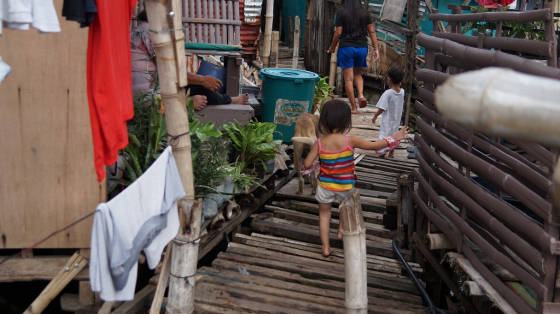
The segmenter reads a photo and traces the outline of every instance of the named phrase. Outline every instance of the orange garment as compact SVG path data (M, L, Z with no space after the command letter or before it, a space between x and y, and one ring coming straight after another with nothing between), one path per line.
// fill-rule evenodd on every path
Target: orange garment
M128 143L128 135L126 121L133 118L133 99L132 94L130 36L129 30L133 10L138 0L96 0L98 11L94 17L94 21L90 24L87 57L87 89L94 150L94 160L98 181L102 181L105 175L104 165L112 165L117 161L118 150L123 149Z

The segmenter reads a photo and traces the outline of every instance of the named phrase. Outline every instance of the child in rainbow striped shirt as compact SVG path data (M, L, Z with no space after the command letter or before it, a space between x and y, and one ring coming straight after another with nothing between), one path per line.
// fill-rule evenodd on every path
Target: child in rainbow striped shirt
M350 129L352 124L351 111L347 103L340 100L332 100L325 103L322 108L319 123L319 132L325 136L317 141L312 147L302 166L303 170L312 168L318 156L319 157L320 167L316 197L319 204L319 228L322 245L322 254L327 258L333 251L329 243L331 208L332 202L337 199L342 200L353 192L356 175L354 171L354 148L377 150L387 147L389 151L395 149L408 132L408 126L390 136L374 142L370 142L353 136L344 136ZM342 235L339 228L337 238L342 240Z

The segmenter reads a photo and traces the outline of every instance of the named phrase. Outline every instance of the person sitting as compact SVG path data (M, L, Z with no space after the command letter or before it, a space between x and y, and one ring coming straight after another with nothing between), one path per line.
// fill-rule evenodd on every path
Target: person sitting
M148 94L152 93L157 75L157 65L155 61L155 50L151 42L149 26L146 11L144 10L137 15L138 24L131 32L131 46L132 76L133 92L140 92ZM207 105L238 104L247 104L249 96L245 94L236 97L232 97L216 92L224 84L218 79L211 76L204 76L189 72L187 72L187 80L189 85L186 87L194 101L194 110L201 110Z

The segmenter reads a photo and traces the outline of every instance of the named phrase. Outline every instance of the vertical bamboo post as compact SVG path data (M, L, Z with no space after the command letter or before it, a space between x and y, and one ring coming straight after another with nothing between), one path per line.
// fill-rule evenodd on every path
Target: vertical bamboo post
M223 18L229 20L227 21L232 21L233 19L233 4L231 0L228 0L227 3L227 18L225 17ZM233 25L229 24L227 27L228 31L228 35L227 44L230 45L234 45L234 42Z
M337 65L337 48L331 55L330 65L329 78L329 85L331 86L335 86L336 79Z
M182 23L182 24L184 27L185 42L192 42L194 38L190 38L190 30L189 23ZM182 0L182 12L181 16L187 17L188 15L189 9L188 11L189 4L189 0Z
M293 48L294 41L293 38L293 28L292 17L290 14L287 18L288 28L288 40L289 38L288 44L290 48Z
M214 19L220 19L220 0L214 0ZM215 42L219 44L220 43L222 42L220 38L220 28L221 30L220 24L214 24L215 30Z
M264 45L263 49L262 62L264 67L269 67L271 44L272 27L274 8L274 0L267 0L266 15L265 13L266 20L265 24Z
M274 64L277 69L278 65L278 50L279 32L277 31L273 31L272 34L272 43L270 59L269 63L272 65L274 62Z
M225 24L221 24L221 36L223 46L228 44L227 33L227 25ZM223 19L227 19L226 0L221 0L221 13L220 18Z
M300 35L300 20L299 16L296 16L295 19L294 41L293 57L292 64L292 68L297 70L298 66L299 53Z
M357 188L353 193L341 202L339 207L340 211L340 220L341 232L343 236L344 248L345 270L345 306L348 314L366 314L368 310L367 281L366 246L365 235L365 228L362 213L360 194Z
M340 97L342 97L344 88L343 87L343 78L342 69L339 67L337 67L336 72L336 94Z
M209 41L211 44L215 44L216 43L215 24L209 24ZM215 19L214 12L214 0L209 0L208 4L209 16L210 19Z
M550 19L545 21L545 41L550 43L552 46L552 56L547 58L547 65L556 69L558 60L557 59L557 42L555 32L555 26L554 19L552 16ZM550 10L550 12L554 12L554 5L553 1L546 1L544 4L544 9Z
M191 36L191 42L195 43L199 42L199 38L196 38L196 24L192 23L189 23L189 25ZM195 3L194 5L195 0L186 0L188 1L190 10L189 9L190 16L193 20L196 16L195 15Z
M210 43L209 38L209 25L206 23L204 23L203 28L203 42L208 43ZM205 19L209 18L208 13L208 0L203 0L202 3L202 10L203 8L202 14Z
M238 25L236 25L234 29L234 35L233 44L236 45L240 45L240 26ZM233 17L235 21L240 21L239 6L239 0L234 0L234 13L233 11L234 16Z
M188 115L185 103L185 92L177 82L177 64L182 64L180 60L185 58L184 45L175 45L173 41L172 32L166 30L173 29L168 17L181 19L181 16L176 17L168 12L168 0L148 0L145 5L152 32L151 39L156 52L156 59L160 81L160 90L166 113L165 117L168 133L172 135L180 135L173 145L173 153L186 195L179 203L180 230L173 241L170 286L167 313L192 313L194 306L194 294L195 280L194 275L198 258L198 241L202 209L201 201L194 202L194 188L192 167L191 144L189 133ZM182 47L181 52L173 49L178 46ZM188 223L191 232L185 232ZM174 14L179 14L180 10L176 10Z

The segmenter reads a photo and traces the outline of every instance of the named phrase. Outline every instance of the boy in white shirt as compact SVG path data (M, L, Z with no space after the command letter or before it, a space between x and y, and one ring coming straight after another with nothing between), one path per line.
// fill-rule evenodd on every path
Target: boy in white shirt
M382 139L398 131L404 104L404 90L399 87L404 77L404 72L401 67L394 66L389 69L388 72L387 82L390 88L383 93L376 105L378 109L371 122L375 124L376 120L379 115L383 114L380 129L379 138ZM385 157L386 149L382 149L375 152L381 157ZM394 150L391 150L387 156L387 157L392 158L394 157Z

